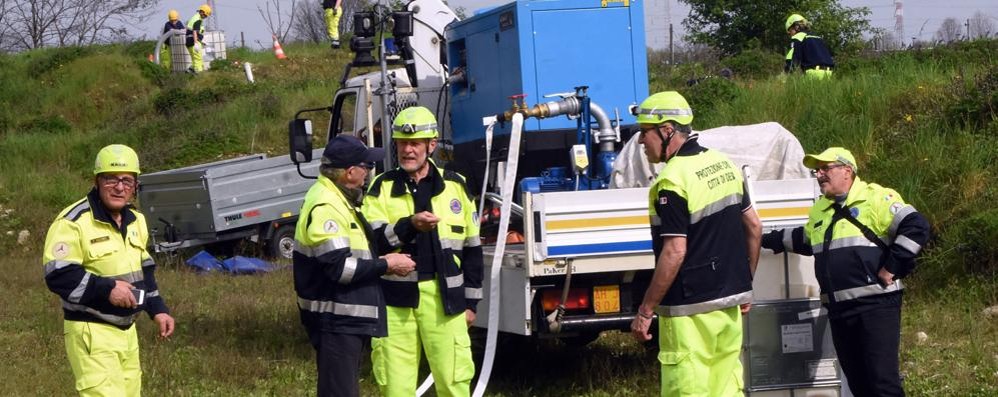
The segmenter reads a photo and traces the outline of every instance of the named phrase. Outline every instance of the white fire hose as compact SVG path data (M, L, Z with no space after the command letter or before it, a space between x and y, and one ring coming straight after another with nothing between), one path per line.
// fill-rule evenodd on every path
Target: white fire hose
M514 188L518 164L520 138L522 134L523 114L516 113L513 117L505 173L501 190L502 203L500 207L500 223L491 266L489 296L489 306L487 327L486 346L480 374L472 396L479 397L484 396L494 363L498 325L498 317L500 302L500 274L509 226ZM488 122L486 133L486 169L481 192L482 197L478 210L484 211L484 199L487 185L489 164L494 126L497 121L493 116ZM423 382L416 391L416 396L422 396L433 384L432 372Z

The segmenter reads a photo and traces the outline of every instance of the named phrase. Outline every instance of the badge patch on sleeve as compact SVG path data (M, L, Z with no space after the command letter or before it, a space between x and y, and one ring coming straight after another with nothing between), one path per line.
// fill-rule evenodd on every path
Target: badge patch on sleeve
M663 196L659 197L658 203L661 205L667 205L668 203L668 197L666 196Z
M454 214L460 214L462 209L462 205L458 199L452 199L450 202L450 208Z
M891 213L896 215L902 208L903 207L901 203L899 202L895 202L897 203L893 203L890 207L890 211Z
M477 211L474 211L472 215L472 220L475 225L479 224L479 215Z
M327 233L333 234L338 232L338 225L332 220L327 220L324 224L324 231Z
M54 245L52 249L52 254L54 258L58 259L62 259L67 257L70 252L70 248L68 244L64 242L59 242Z

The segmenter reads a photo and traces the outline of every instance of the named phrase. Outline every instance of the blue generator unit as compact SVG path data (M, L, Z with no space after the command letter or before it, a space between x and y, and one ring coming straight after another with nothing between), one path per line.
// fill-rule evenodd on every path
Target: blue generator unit
M547 95L576 92L576 87L586 86L589 99L603 109L611 119L619 121L623 132L636 122L628 109L648 96L648 78L643 9L643 0L522 0L481 11L468 19L451 24L446 31L447 61L452 77L447 93L450 106L451 138L454 147L452 167L469 177L472 189L479 190L485 165L483 117L499 114L512 108L511 96L525 94L527 106L560 100ZM518 178L541 175L547 168L568 166L571 147L577 143L577 121L562 116L543 119L531 118L525 120ZM492 159L505 159L510 127L509 123L496 127Z

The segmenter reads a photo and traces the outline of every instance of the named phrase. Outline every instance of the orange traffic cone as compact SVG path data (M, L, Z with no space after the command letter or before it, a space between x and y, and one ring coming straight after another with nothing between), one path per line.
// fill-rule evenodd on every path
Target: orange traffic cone
M276 37L276 35L272 35L273 39L273 50L275 55L277 59L286 59L286 56L281 46Z

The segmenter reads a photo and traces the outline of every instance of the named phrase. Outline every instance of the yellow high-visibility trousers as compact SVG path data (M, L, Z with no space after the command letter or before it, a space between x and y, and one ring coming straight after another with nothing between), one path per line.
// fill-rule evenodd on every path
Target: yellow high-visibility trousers
M418 380L418 371L421 354L424 350L432 374L437 397L465 397L470 395L470 382L475 372L470 346L470 341L464 312L454 315L445 315L438 281L434 280L419 281L419 303L417 308L387 306L388 337L382 338L372 338L372 364L374 375L382 395L386 397L410 397L415 395Z
M64 337L67 354L75 379L75 387L81 397L99 396L110 397L134 397L141 395L141 372L138 340L135 326L122 330L114 326L105 324L79 321L64 321Z
M335 7L335 14L333 8L324 9L325 20L327 27L327 33L330 39L334 41L339 41L339 33L338 31L339 23L342 13L342 7Z
M805 76L810 79L815 80L820 80L831 79L833 71L827 68L815 68L806 70L805 71Z
M188 51L191 56L192 62L192 67L194 71L199 73L204 70L203 65L203 60L202 56L203 48L203 43L202 47L199 51L197 46L191 46L187 47Z
M658 357L661 367L661 396L675 397L680 396L727 397L743 396L743 369L740 359L742 340L742 316L738 306L690 316L670 317L659 316L659 341L660 351Z

